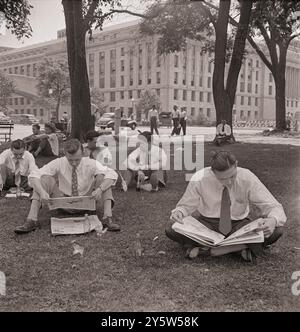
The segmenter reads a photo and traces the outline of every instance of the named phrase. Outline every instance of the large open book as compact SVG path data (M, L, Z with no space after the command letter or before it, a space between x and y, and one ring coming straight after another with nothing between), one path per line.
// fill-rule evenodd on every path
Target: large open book
M260 243L264 242L264 238L263 231L259 229L261 229L261 218L253 221L250 223L244 226L226 238L222 234L212 230L208 228L202 224L196 219L190 216L183 219L183 224L176 222L172 225L173 230L195 241L204 246L211 247L232 245L237 244L256 243Z

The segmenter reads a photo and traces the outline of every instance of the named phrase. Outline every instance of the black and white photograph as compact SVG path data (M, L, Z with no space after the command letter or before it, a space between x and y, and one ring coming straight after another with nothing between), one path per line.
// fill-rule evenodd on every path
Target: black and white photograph
M202 314L208 312L300 312L300 1L264 0L0 0L0 312L98 312L97 327L200 327ZM132 316L141 312L148 316Z

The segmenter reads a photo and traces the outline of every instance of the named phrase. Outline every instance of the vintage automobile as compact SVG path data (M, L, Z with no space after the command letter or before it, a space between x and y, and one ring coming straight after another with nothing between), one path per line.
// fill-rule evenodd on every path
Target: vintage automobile
M115 113L104 113L100 118L97 123L97 126L101 128L101 129L112 128L110 129L114 130L115 117ZM133 130L136 128L137 124L138 123L134 120L129 118L121 118L121 127L129 127Z
M13 122L10 117L6 116L3 112L0 112L0 124L12 124Z

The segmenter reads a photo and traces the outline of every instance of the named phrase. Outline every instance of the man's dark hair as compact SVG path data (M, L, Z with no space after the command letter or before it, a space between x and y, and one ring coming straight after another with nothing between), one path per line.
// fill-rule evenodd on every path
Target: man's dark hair
M33 124L32 127L34 127L38 129L39 131L40 129L40 125L38 124Z
M215 152L217 151L212 151L211 153L211 157L210 161L211 169L214 170L219 171L223 171L227 170L234 165L235 165L236 161L236 157L231 153L227 151L223 151Z
M78 139L71 139L67 141L66 142L64 148L65 153L74 154L75 154L80 148L82 152L83 151L83 147L81 143Z
M152 137L152 136L151 132L147 131L142 131L144 132L139 131L138 138L139 139L146 139L147 141L147 143L151 143Z
M54 124L52 123L47 123L43 126L46 128L49 128L54 134L56 132L56 128Z
M12 141L11 144L11 149L15 149L18 150L24 148L25 150L25 144L23 140L19 139Z
M99 137L100 135L100 133L94 130L87 132L86 136L85 134L86 141L91 141L94 139L92 138Z

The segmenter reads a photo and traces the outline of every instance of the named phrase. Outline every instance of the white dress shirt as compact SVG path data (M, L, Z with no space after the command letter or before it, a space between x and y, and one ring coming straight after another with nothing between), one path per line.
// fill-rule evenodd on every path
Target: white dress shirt
M139 148L138 148L132 152L124 163L124 166L131 170L137 171L137 170L141 169L145 169L145 166L147 166L147 169L154 170L164 169L166 167L167 161L167 156L164 150L159 147L155 145L151 145L151 149L150 151L146 151Z
M59 144L57 135L54 133L48 135L48 140L51 147L52 151L55 156L58 156L59 154Z
M231 187L228 187L231 201L231 220L241 220L247 217L249 213L249 205L252 204L259 209L262 217L274 217L278 226L282 226L286 221L286 216L282 206L273 196L258 178L248 169L237 167L237 175L236 180L232 183ZM197 210L203 216L211 218L220 218L221 199L224 186L220 183L209 166L195 173L191 179L183 196L173 211L178 210L182 212L184 216L190 215Z
M22 158L19 159L20 163L20 172L21 176L25 176L28 177L28 175L36 170L38 170L38 168L36 165L35 160L33 156L30 152L26 151L25 151L22 157ZM6 166L10 169L13 174L15 173L15 164L17 159L15 157L11 149L5 149L0 155L0 165L4 164Z
M226 134L224 135L229 136L231 135L231 127L227 124L224 125L224 131L223 128L223 124L219 124L216 129L216 135L222 135Z
M78 190L79 196L83 196L87 194L91 187L97 175L102 174L104 175L104 179L110 179L116 181L118 177L117 173L113 170L103 165L97 161L84 156L81 161L76 170L77 174L78 184ZM44 175L53 176L58 176L59 184L59 188L61 192L68 196L71 196L72 190L71 191L72 177L72 167L65 156L54 160L50 162L37 171L30 174L29 179L29 185L31 178L39 178Z
M158 118L158 111L155 109L150 109L148 113L148 121L150 121L151 117L155 117Z

